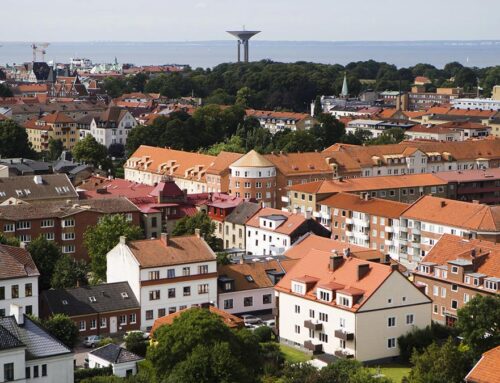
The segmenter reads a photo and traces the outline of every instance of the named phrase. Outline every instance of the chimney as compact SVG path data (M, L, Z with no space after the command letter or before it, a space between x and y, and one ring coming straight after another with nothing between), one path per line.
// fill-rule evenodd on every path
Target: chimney
M362 264L358 265L358 281L362 279L369 273L370 269L370 265L368 264Z
M442 209L443 208L446 206L446 201L441 201L440 205Z
M344 261L344 257L343 256L333 255L331 256L330 257L329 269L330 271L334 271L336 270L342 265Z
M474 258L476 257L476 250L474 247L471 251L471 257Z
M195 232L196 237L201 238L201 232L199 228L197 228L196 227Z
M344 258L345 256L346 258L350 257L351 253L350 252L350 248L344 248L343 251Z
M169 238L168 233L161 233L160 240L161 238L162 243L166 246L170 245L169 244Z
M10 304L10 314L14 316L18 324L19 325L23 325L24 321L23 307L19 305L15 304Z
M119 243L125 245L127 240L126 237L127 236L120 236Z

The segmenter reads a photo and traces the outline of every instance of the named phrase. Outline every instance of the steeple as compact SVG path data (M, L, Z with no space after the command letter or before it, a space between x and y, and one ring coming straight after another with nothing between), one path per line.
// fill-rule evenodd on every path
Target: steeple
M341 97L343 98L347 98L349 93L348 90L347 78L347 74L345 72L344 77L343 84L341 93Z

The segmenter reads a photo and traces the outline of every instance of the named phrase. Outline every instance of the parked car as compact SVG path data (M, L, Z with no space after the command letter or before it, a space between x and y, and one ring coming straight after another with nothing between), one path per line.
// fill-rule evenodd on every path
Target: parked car
M150 333L149 332L145 332L138 330L133 330L131 331L127 331L124 336L123 339L126 340L129 335L133 333L135 333L142 334L142 335L145 340L149 339L150 335Z
M263 324L269 327L275 327L276 325L275 319L271 319L269 320L263 321Z
M91 335L93 336L88 336L84 338L83 343L86 347L90 347L93 348L97 346L103 338L101 336L95 335Z
M261 322L261 319L255 316L248 314L240 316L243 320L245 325L253 325L257 324Z

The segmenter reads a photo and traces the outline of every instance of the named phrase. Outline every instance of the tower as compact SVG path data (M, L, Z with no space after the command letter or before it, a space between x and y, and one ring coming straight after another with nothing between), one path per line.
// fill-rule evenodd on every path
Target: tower
M345 72L344 77L343 84L341 92L341 97L343 98L347 98L349 93L348 91L347 76Z
M241 45L243 45L244 51L244 58L243 60L245 63L249 61L249 42L250 38L261 32L259 31L249 31L244 30L240 31L226 31L230 34L237 38L237 61L241 63Z

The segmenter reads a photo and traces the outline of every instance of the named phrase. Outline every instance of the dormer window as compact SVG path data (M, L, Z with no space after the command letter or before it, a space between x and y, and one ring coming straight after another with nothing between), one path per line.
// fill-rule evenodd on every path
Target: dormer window
M338 294L337 300L337 304L343 306L347 307L351 307L351 302L349 298L345 296L339 295Z
M318 299L323 301L330 302L331 300L331 292L325 290L319 289L318 290L317 297Z
M458 274L458 267L456 266L452 266L451 269L451 273L456 274Z
M498 287L498 282L496 281L489 280L485 280L485 282L484 284L486 289L494 291L496 291Z
M90 295L89 300L91 303L95 303L96 301L96 300L95 296L91 296Z
M121 295L122 299L127 299L129 297L127 292L122 292Z
M245 275L245 279L249 282L254 282L254 280L252 276L250 275Z
M66 300L62 300L62 304L64 305L68 305L68 301Z
M473 280L473 284L474 286L478 286L480 285L480 281L479 278L474 278Z
M303 295L305 291L304 285L300 283L292 282L292 292Z

